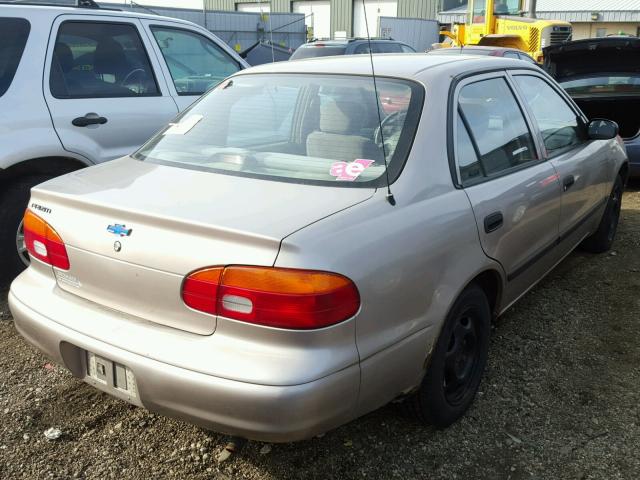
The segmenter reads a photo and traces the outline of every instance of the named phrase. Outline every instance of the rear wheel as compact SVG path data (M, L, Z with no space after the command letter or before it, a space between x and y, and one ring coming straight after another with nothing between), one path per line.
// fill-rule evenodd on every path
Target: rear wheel
M604 213L599 226L595 233L589 237L581 244L581 248L592 253L602 253L608 251L614 242L619 221L624 185L623 179L619 176L617 176Z
M462 416L470 406L479 387L486 363L488 354L491 314L489 303L483 290L475 284L465 290L455 302L446 320L439 338L432 353L428 370L418 391L408 400L410 408L420 421L442 428L449 426Z
M5 286L23 270L28 266L29 258L24 243L24 237L22 229L22 219L29 200L31 188L49 179L49 176L31 176L9 181L8 187L0 199L0 286Z

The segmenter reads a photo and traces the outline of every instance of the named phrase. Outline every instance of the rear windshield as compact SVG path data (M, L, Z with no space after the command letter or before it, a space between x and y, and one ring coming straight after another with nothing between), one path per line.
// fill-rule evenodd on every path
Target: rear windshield
M612 95L640 95L640 75L615 73L610 75L602 75L578 78L562 81L561 84L566 91L571 95L601 95L605 96Z
M418 122L424 95L422 87L410 81L385 78L377 78L379 99L375 96L372 78L367 76L283 74L251 74L237 76L224 82L209 93L139 150L134 157L140 160L186 168L250 177L311 184L376 187L384 184L385 166L385 151L391 181L398 177L408 155ZM382 125L380 129L378 117L378 105Z
M296 50L290 58L290 60L297 60L306 58L319 57L331 56L344 55L346 50L346 46L314 46L310 47L301 47Z
M0 42L0 96L4 95L11 85L23 53L30 30L30 25L27 20L19 18L0 18L0 32L2 32L2 39Z

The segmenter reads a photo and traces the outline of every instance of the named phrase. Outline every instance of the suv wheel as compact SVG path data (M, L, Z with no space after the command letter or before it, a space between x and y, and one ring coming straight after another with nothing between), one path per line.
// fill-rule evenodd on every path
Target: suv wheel
M488 356L491 315L490 307L484 291L478 285L470 285L457 299L445 321L442 331L433 351L427 372L417 392L407 400L412 413L422 422L441 428L449 426L462 416L470 406L479 387Z
M29 200L31 188L49 179L49 176L31 176L10 181L7 189L0 199L0 243L0 287L7 284L29 265L29 259L24 242L24 237L22 227L22 219Z

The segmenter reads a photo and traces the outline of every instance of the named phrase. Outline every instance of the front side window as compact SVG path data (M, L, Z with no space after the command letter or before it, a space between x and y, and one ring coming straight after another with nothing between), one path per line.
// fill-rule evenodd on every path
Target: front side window
M0 96L4 95L9 88L12 82L23 54L30 31L30 25L27 20L20 18L0 18L0 29L3 33L3 39L0 43Z
M185 30L160 26L153 26L152 31L168 67L178 94L183 95L200 95L240 69L240 64L219 46L209 39L199 34Z
M468 129L475 144L484 175L489 176L498 175L513 168L524 165L537 159L534 142L523 115L512 92L504 78L495 78L468 84L461 89L458 99L458 111L462 121Z
M285 75L253 74L236 76L220 84L180 117L177 123L170 126L142 147L134 156L140 160L217 173L311 184L378 187L385 182L385 151L391 180L395 179L402 169L413 140L423 100L423 88L409 81L381 78L377 81L380 98L376 98L372 78L338 75ZM398 100L391 109L382 101L391 97ZM378 105L383 119L381 128L378 118Z
M52 95L57 98L107 98L153 96L160 95L152 68L136 27L129 24L70 21L61 24L57 36L51 65L50 86Z
M472 13L471 17L472 19L472 23L484 23L485 19L485 0L473 0L472 7Z
M557 92L546 82L538 77L527 75L516 75L515 79L522 92L523 97L529 106L538 124L547 151L552 154L558 150L582 143L584 135L582 124L577 115Z
M521 6L520 7L521 0L496 0L494 4L494 14L499 15L516 15L520 14Z

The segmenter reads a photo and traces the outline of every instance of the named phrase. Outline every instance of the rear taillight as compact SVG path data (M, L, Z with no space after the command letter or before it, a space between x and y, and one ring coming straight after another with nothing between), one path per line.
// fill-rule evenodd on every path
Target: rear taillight
M213 267L197 271L187 276L183 284L182 296L186 305L196 310L245 322L274 327L292 329L316 329L336 324L355 316L360 306L360 299L358 291L352 281L342 275L325 272L267 267L237 266Z
M60 269L69 271L70 265L65 245L58 233L45 221L30 210L26 210L24 218L24 238L26 246L31 256Z

